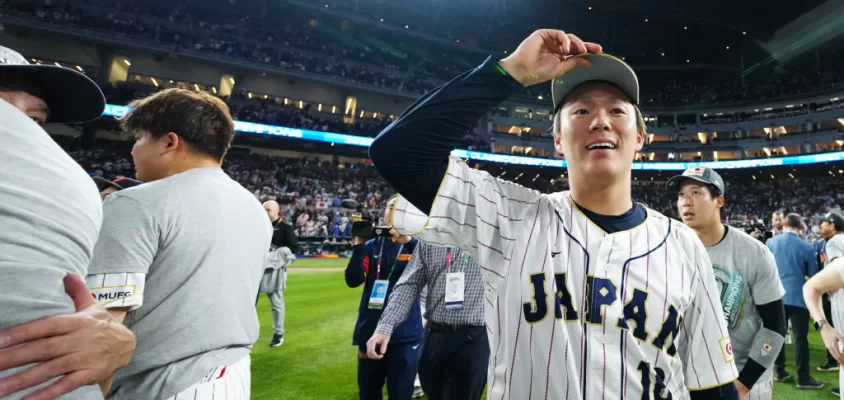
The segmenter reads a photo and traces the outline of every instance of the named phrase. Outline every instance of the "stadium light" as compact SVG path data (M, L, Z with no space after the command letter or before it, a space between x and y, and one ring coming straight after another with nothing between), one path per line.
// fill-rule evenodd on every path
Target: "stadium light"
M589 10L591 11L592 10L592 6L589 6L588 9Z
M159 87L159 83L157 81L154 77L151 77L152 83L153 81L154 86Z
M688 30L688 26L684 26L684 30Z
M56 62L53 63L58 67L62 67L62 65L60 63Z
M83 72L83 68L81 66L77 65L76 68L78 70L81 72Z

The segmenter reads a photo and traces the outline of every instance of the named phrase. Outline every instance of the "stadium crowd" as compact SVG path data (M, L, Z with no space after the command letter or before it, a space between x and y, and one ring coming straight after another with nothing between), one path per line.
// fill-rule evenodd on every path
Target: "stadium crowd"
M233 4L223 11L189 9L185 1L139 3L125 0L5 0L0 3L0 13L77 27L90 32L92 25L111 35L157 43L174 52L206 54L266 65L271 68L318 74L342 81L361 83L403 92L423 93L480 61L484 56L477 52L477 59L465 60L468 49L461 57L441 48L436 54L414 52L423 46L410 39L350 26L347 21L337 21L339 28L317 21L328 16L298 15L294 13L268 13L260 19L241 15ZM679 106L697 104L720 104L753 100L765 100L841 87L844 70L839 63L811 64L782 71L773 79L742 82L738 79L714 79L710 82L672 83L672 79L648 79L647 73L643 73L643 106ZM550 94L533 88L533 96L550 100Z
M225 159L224 170L256 196L261 201L276 200L286 212L281 216L293 226L298 235L343 239L350 236L352 210L340 208L343 199L353 199L364 205L367 212L380 216L387 200L394 192L370 164L339 164L308 157L295 159L255 154L232 154ZM722 214L729 223L741 226L760 221L770 227L772 212L782 209L805 216L810 227L815 226L821 214L832 211L839 212L844 204L844 194L840 190L844 182L840 176L828 178L781 179L769 181L725 178L729 196ZM134 171L127 142L98 141L96 147L90 150L69 150L69 154L91 175L112 179L122 176L134 176ZM634 181L632 198L664 214L677 218L674 196L665 192L664 181ZM517 179L517 183L547 193L568 189L566 179Z

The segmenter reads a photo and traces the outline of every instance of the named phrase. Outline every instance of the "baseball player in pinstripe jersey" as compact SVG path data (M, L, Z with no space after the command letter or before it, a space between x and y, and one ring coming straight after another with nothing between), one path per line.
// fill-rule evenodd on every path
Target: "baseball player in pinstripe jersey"
M635 72L621 60L600 52L602 47L557 30L538 30L528 37L511 56L499 61L491 58L422 98L377 137L369 153L379 171L402 195L392 221L395 228L425 241L455 245L471 252L484 272L486 324L491 328L490 343L491 358L488 393L494 399L737 399L734 382L737 372L710 259L693 230L633 201L631 193L631 166L635 153L642 148L646 131L638 108L639 88ZM571 191L543 194L493 177L449 155L467 130L483 115L510 95L523 92L524 87L552 80L554 143L567 160ZM454 301L460 301L461 287L449 289ZM460 286L461 280L456 276L448 284Z
M784 343L787 326L782 298L785 293L773 254L763 243L742 231L721 223L720 210L725 204L725 186L723 180L717 172L707 167L693 167L667 181L668 191L677 194L677 210L684 223L695 230L708 252L720 291L720 302L727 321L737 367L740 372L736 384L740 397L756 400L771 400L773 389L772 366Z

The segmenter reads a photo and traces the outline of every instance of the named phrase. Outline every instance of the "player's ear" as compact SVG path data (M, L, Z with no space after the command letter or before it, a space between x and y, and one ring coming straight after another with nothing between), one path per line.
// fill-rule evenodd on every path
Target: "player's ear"
M182 142L180 137L176 133L172 132L169 132L161 138L164 148L164 152L167 152L176 150Z
M641 112L637 106L633 106L636 119L637 133L637 143L636 150L637 152L641 151L644 145L645 139L647 135L646 126Z
M718 195L715 199L717 206L719 209L724 207L725 201L725 197L722 195Z
M563 156L565 156L562 143L562 135L560 135L558 131L555 130L554 135L553 133L554 146L557 152Z

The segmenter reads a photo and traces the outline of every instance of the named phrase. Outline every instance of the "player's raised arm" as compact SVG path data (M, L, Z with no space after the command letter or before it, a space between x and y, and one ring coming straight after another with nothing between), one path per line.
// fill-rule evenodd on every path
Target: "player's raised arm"
M583 42L576 36L555 30L539 30L528 37L512 55L498 62L489 59L476 69L463 74L416 103L378 137L370 149L370 154L379 172L403 195L396 205L392 226L401 232L429 242L456 246L475 254L479 263L496 270L496 277L509 263L510 247L519 234L512 225L520 221L533 221L540 206L540 194L515 184L494 178L449 155L459 140L484 113L510 95L527 86L547 81L577 67L589 66L589 60L572 55L600 51L600 45Z
M573 59L568 57L575 54L600 51L602 47L593 43L585 43L575 36L558 30L538 30L527 38L512 55L500 61L490 57L478 67L462 74L417 101L377 137L370 148L370 156L375 166L386 180L414 205L426 213L430 211L439 187L449 165L449 155L466 133L472 129L482 115L511 95L520 92L524 87L548 81L578 66L588 65L587 61L581 58Z

